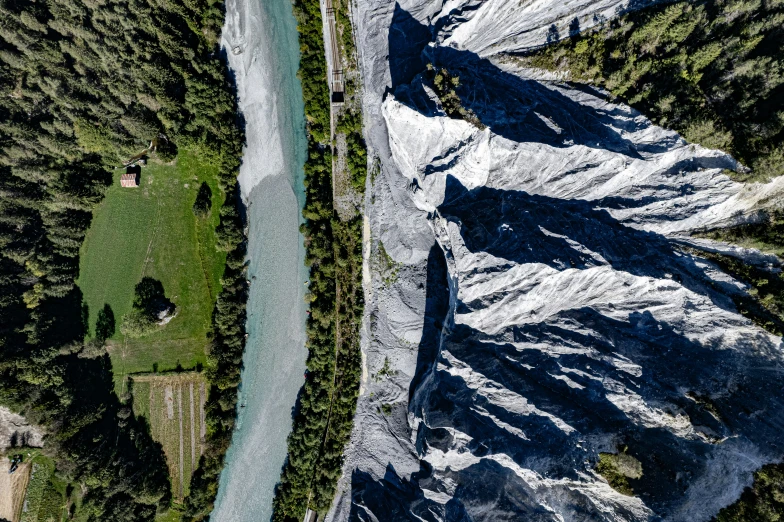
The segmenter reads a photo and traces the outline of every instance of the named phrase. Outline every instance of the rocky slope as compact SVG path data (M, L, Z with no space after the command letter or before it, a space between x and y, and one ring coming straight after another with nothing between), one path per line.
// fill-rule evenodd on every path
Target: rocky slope
M16 447L42 447L44 434L38 427L29 424L23 416L16 414L4 407L0 407L0 452L4 452Z
M684 235L695 228L732 224L755 218L757 210L780 202L784 180L758 186L733 183L722 171L741 167L726 154L686 143L629 108L607 102L603 93L544 81L536 71L512 70L493 55L539 45L646 2L465 1L396 3L360 0L355 14L365 83L364 99L369 146L381 163L368 199L371 239L364 345L365 369L356 423L331 520L706 520L737 497L758 466L782 458L783 343L739 314L731 298L745 287L684 247L695 243ZM621 495L593 470L600 453L624 450L642 463L643 477L630 482L637 496ZM459 95L482 125L447 117L428 79L427 63L460 77ZM773 256L700 241L702 247L720 250L778 270L782 262Z

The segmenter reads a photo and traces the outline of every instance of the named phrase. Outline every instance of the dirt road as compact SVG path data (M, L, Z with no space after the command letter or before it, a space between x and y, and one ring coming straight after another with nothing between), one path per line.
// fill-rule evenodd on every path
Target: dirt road
M13 474L8 474L10 463L4 455L0 467L0 519L4 518L12 522L18 522L31 470L31 463L22 463Z

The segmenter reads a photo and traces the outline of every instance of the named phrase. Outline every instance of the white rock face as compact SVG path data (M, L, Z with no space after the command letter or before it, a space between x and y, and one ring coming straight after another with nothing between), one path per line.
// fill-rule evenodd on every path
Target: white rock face
M625 0L524 0L516 2L505 0L472 1L448 0L432 18L432 24L440 27L437 40L440 44L474 52L483 57L488 57L501 52L516 52L541 45L546 42L558 40L580 31L588 29L621 13L657 3L656 0L629 1Z
M575 89L496 64L493 54L543 44L553 23L561 36L575 16L583 28L622 9L650 3L561 1L409 2L398 4L361 0L356 14L362 57L368 144L382 166L368 199L373 251L369 257L362 389L356 422L331 520L705 521L736 499L757 467L780 458L784 352L781 339L762 330L738 312L732 298L745 290L745 286L683 247L691 246L728 253L762 266L782 266L776 256L686 237L691 230L745 222L782 199L784 179L765 185L735 183L722 172L739 167L733 157L687 143L675 133L657 127L630 108L607 102L601 92ZM462 101L487 128L446 117L421 75L429 62L460 76ZM642 463L643 477L632 483L638 497L617 493L594 470L599 453L625 449ZM400 267L393 269L380 261L379 244Z
M29 424L23 416L16 414L4 407L0 406L0 452L4 452L12 448L19 447L43 447L43 432L37 427Z
M540 101L557 103L557 98L564 97L600 115L613 114L608 118L601 118L600 124L612 140L630 149L613 151L601 148L608 138L597 133L577 145L566 129L572 117L561 112L544 109L534 114L564 139L559 143L519 142L494 134L490 128L481 130L467 122L443 116L428 117L390 97L384 103L382 113L389 132L390 146L402 174L425 190L416 193L414 200L422 210L433 212L443 201L446 176L428 176L429 172L443 169L469 190L482 186L562 199L575 199L596 202L598 208L606 208L613 217L632 226L660 233L669 233L734 224L755 209L780 196L784 190L784 177L767 184L745 184L734 182L721 171L738 168L737 162L727 154L687 143L675 133L657 127L631 108L612 104L585 93L557 85L544 85L543 98L553 90L555 99Z

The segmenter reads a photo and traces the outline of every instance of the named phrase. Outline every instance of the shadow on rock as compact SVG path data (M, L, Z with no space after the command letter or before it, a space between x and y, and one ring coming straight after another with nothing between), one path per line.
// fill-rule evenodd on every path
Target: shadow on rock
M447 317L449 297L446 262L443 251L435 242L429 253L427 267L426 294L426 302L422 336L417 351L417 363L415 373L409 388L409 403L411 403L414 392L424 380L430 375L437 358L442 328Z
M456 322L449 316L445 258L436 246L428 259L425 320L416 368L409 392L409 414L419 421L415 444L417 452L440 464L435 471L424 460L420 472L405 480L390 465L380 480L356 469L352 476L352 520L530 520L642 520L629 505L606 493L581 489L591 478L599 452L626 451L642 463L642 477L628 480L638 497L655 512L652 520L681 516L699 478L703 480L705 498L720 497L721 478L731 472L738 457L774 460L781 457L784 368L781 346L760 330L722 332L716 318L682 314L694 329L688 337L679 325L655 318L657 302L616 312L612 302L600 310L575 303L538 320L529 316L490 334ZM504 271L512 265L541 264L561 272L609 265L614 271L682 286L726 311L734 311L731 285L714 282L693 257L678 252L664 236L626 227L593 202L560 199L482 187L470 191L448 174L445 197L438 213L457 226L469 253L486 253L510 263L490 269ZM425 26L396 5L389 36L392 88L397 99L428 116L436 110L422 86L425 64L432 63L460 77L460 99L492 132L518 142L532 141L559 147L577 143L635 157L668 149L673 143L634 145L619 134L644 129L651 123L621 114L621 108L597 109L577 102L537 82L522 80L468 51L427 45L442 28ZM483 311L492 297L456 303L456 314ZM721 167L722 158L680 165L672 168ZM621 209L641 202L608 198L602 205ZM491 277L485 265L467 268ZM667 292L656 291L662 306L666 305ZM498 298L508 298L508 288L501 287Z
M473 253L484 252L519 264L540 263L559 270L572 268L583 269L608 264L615 270L625 272L637 277L650 277L658 279L673 279L691 291L709 297L717 307L727 310L736 310L732 300L710 289L715 285L695 263L693 258L676 253L672 243L664 236L651 232L642 231L625 226L604 210L595 208L596 203L580 200L568 200L485 187L478 187L469 191L453 176L447 175L444 202L438 209L442 217L459 224L466 248Z
M389 60L392 91L399 101L424 114L432 115L432 107L422 100L427 97L422 88L422 84L414 80L418 74L427 73L427 63L432 64L435 69L447 68L452 76L459 76L460 84L456 91L465 107L474 112L481 122L496 134L518 142L536 142L558 147L564 147L579 144L593 148L608 150L638 159L641 152L661 152L668 149L673 143L634 144L621 136L620 130L632 132L651 126L647 120L631 118L625 112L622 119L618 108L598 109L580 103L536 81L522 79L499 68L490 61L471 52L452 48L431 46L439 29L420 23L412 15L396 5L389 32Z
M443 505L426 498L421 486L430 484L430 472L425 462L419 472L413 473L410 480L400 477L392 465L388 463L384 479L377 481L368 473L356 469L352 474L352 505L349 517L350 521L378 520L383 521L439 522L445 520L452 522L469 522L473 520L458 502L450 501ZM372 513L372 519L367 517L366 513Z

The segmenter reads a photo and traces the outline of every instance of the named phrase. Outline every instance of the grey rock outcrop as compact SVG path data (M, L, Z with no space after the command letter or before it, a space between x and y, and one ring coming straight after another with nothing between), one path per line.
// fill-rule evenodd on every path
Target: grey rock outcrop
M20 447L43 447L43 433L35 426L29 424L23 416L14 413L4 407L0 406L0 454L11 448Z
M758 466L781 458L784 363L781 338L768 334L739 313L731 299L746 287L682 247L695 242L683 235L699 227L727 225L754 219L759 209L780 202L784 181L749 185L734 183L722 170L741 167L729 155L690 144L627 107L608 102L602 92L543 81L541 74L514 70L494 60L494 54L528 48L565 34L561 27L582 28L614 13L643 6L647 2L409 2L402 4L360 0L356 14L365 86L364 101L368 145L381 164L368 198L371 245L363 344L363 380L353 436L330 520L704 521L737 498ZM485 128L447 117L425 78L427 62L460 76L461 98ZM642 476L632 481L636 497L617 493L594 469L600 454L624 449L642 464ZM707 242L703 246L781 267L779 258Z

